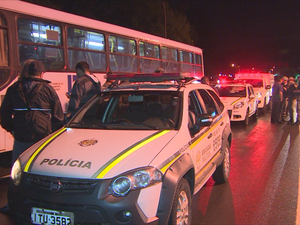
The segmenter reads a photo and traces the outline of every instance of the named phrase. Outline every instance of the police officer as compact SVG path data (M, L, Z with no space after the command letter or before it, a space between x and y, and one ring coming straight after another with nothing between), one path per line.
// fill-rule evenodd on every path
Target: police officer
M76 68L77 79L74 84L72 88L68 109L68 114L66 115L70 118L86 103L95 95L101 92L101 84L97 77L90 72L90 68L87 62L83 61L81 61L76 64L75 70Z

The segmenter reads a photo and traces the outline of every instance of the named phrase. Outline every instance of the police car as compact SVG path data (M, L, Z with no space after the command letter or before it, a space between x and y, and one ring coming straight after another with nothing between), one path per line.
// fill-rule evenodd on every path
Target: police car
M249 123L249 119L251 116L255 120L257 119L258 109L258 101L255 95L255 93L252 85L248 83L236 82L229 82L227 83L217 84L216 88L222 101L226 107L228 111L231 121L243 121L247 126Z
M230 167L230 149L232 138L229 118L226 109L213 89L184 74L169 74L110 75L106 78L112 83L108 88L88 102L65 127L40 141L25 151L13 165L8 193L8 204L19 224L168 224L191 224L191 211L192 195L198 192L212 175L216 183L228 182Z

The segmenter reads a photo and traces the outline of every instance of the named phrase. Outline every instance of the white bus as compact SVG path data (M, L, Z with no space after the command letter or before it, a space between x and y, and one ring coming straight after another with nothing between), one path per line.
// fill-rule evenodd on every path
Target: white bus
M130 29L44 7L17 0L0 0L0 105L7 89L17 78L23 62L31 58L39 60L45 64L46 72L43 78L52 82L51 84L57 92L64 110L67 108L68 100L65 94L71 91L72 83L76 79L75 66L78 61L87 61L93 73L98 77L102 84L105 82L105 76L109 70L115 74L134 73L152 73L158 68L163 68L165 72L188 72L200 78L204 75L202 49L189 45L156 36ZM0 128L0 152L11 151L14 138L11 135Z

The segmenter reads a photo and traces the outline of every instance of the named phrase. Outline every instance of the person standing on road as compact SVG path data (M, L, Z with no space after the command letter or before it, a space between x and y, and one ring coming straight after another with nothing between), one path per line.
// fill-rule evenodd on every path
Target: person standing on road
M97 77L90 72L90 68L87 62L83 61L81 61L76 64L75 70L76 68L77 79L74 83L72 89L68 108L68 112L67 117L70 118L74 116L77 111L95 95L101 92L101 84Z
M21 153L33 144L55 131L63 126L64 117L60 101L53 87L48 84L51 82L41 78L45 72L44 65L39 61L32 61L28 66L28 75L21 75L18 81L8 88L0 109L1 126L7 131L11 133L14 137L14 142L12 154L12 164L16 160ZM26 68L27 64L24 64L24 68ZM27 74L24 70L23 74Z
M281 111L282 119L287 116L288 112L287 111L288 99L287 92L289 84L288 83L288 78L287 76L283 76L282 82L283 90L283 98L282 107Z
M297 78L297 90L294 91L295 95L296 93L297 101L297 106L296 110L297 114L297 119L296 124L300 125L300 74Z
M39 61L32 60L25 63L19 78L15 83L8 88L0 109L0 122L2 127L13 135L14 139L12 154L12 165L20 155L28 148L35 143L63 126L64 122L64 116L60 101L53 87L48 84L51 82L41 78L45 72L44 65ZM8 206L1 207L1 213L9 213Z
M280 76L275 76L275 82L272 88L272 104L271 119L271 123L282 123L281 120L281 104L283 100L283 86L281 85L282 81L282 77Z
M290 120L289 120L288 124L293 125L295 124L295 121L294 116L296 112L297 97L295 91L297 90L297 86L295 82L295 78L293 77L289 77L289 86L287 91L288 99L288 108Z

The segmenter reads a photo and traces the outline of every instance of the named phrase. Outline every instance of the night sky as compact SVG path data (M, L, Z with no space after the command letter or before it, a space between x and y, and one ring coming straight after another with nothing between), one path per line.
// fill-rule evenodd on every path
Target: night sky
M267 71L275 66L275 72L284 75L297 75L300 70L300 0L196 0L161 0L160 5L163 1L167 2L172 10L177 11L185 15L192 26L194 35L195 45L203 49L205 74L212 75L219 73L234 73L237 68L232 68L230 64L235 63L241 71L253 68L260 71ZM42 0L42 3L48 1L67 6L71 9L74 2L79 2L87 6L91 9L110 3L117 7L119 0L72 0L72 4L65 3L71 0ZM137 4L145 4L146 0L140 0ZM136 15L133 13L125 16L131 17ZM130 3L134 0L122 0Z
M298 71L300 66L300 1L279 0L242 1L244 0L234 1L225 0L221 1L211 0L203 1L205 0L191 1L184 9L184 4L178 3L174 0L173 3L185 10L185 14L189 17L191 23L195 25L200 37L197 45L204 50L205 69L206 73L217 73L227 72L231 64L234 63L239 66L241 70L255 68L256 70L265 71L276 65L275 73L295 75Z

